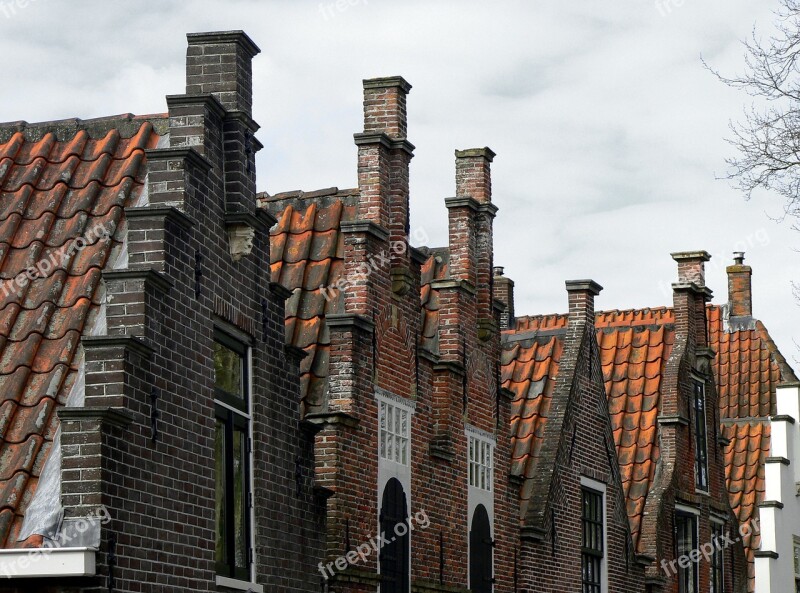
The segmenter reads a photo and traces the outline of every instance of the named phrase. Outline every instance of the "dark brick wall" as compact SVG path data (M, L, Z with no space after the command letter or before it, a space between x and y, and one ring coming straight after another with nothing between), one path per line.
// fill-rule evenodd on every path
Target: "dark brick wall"
M724 444L719 437L719 414L716 389L710 365L715 353L708 349L706 310L705 304L712 296L705 284L704 263L711 257L703 251L672 254L678 263L678 282L674 285L675 343L662 380L662 402L659 420L660 456L655 481L647 500L643 522L640 551L656 559L646 570L654 585L649 590L677 593L678 585L675 573L663 568L675 560L674 519L676 503L698 509L699 545L711 542L711 516L726 519L733 538L738 538L738 524L729 505L724 475ZM706 385L706 432L708 436L709 485L708 494L696 490L695 467L695 414L693 404L695 377ZM746 590L746 564L741 542L725 549L726 575L726 590L740 592ZM710 585L710 564L702 560L699 565L700 591L707 591Z
M547 422L552 453L542 453L540 483L534 486L535 490L544 492L545 497L537 509L531 509L525 522L526 536L520 547L520 572L519 591L523 593L581 591L582 501L581 477L585 477L605 484L607 547L606 553L609 591L628 593L641 593L644 589L644 573L634 553L616 456L594 327L594 297L600 287L588 281L568 283L570 312L561 363L550 409L553 417Z
M86 408L62 413L64 455L62 501L68 516L87 515L104 504L113 520L103 528L98 578L69 587L64 584L43 591L94 593L109 590L108 574L114 572L114 592L216 591L214 559L214 445L213 336L215 325L227 325L251 347L254 502L256 581L268 590L318 591L317 563L321 557L325 502L316 494L313 477L313 434L299 419L299 357L303 354L284 347L284 289L269 282L269 216L256 211L253 154L259 145L252 135L258 128L250 117L252 85L249 61L258 50L243 33L191 35L187 61L187 95L168 97L171 147L147 152L149 205L127 210L128 270L106 272L108 337L86 338ZM235 262L230 255L229 225L250 226L256 231L252 252ZM116 538L116 562L109 566L109 540ZM154 441L151 420L156 405L158 436Z

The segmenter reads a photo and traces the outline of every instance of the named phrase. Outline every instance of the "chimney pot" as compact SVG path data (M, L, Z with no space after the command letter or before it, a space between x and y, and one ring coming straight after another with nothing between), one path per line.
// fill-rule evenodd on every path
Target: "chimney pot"
M504 272L504 267L502 266L495 266L493 269L493 273L495 277L502 277Z

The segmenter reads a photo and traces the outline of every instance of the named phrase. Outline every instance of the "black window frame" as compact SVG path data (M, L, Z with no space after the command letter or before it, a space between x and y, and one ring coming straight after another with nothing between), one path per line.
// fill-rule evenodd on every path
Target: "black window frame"
M215 421L224 427L224 439L225 499L224 522L226 526L230 526L225 533L225 559L216 558L215 566L217 575L244 581L251 582L254 557L252 541L252 518L253 506L251 486L252 466L251 458L252 450L250 407L250 370L248 345L219 329L214 330L214 343L219 344L237 354L241 360L240 385L241 395L233 394L222 389L216 385L216 368L214 377L215 385ZM236 551L236 534L234 526L236 522L234 459L234 437L237 432L244 434L244 477L242 506L244 529L244 567L237 566ZM218 534L215 528L215 543ZM217 465L215 457L215 470Z
M695 379L693 399L694 425L695 473L695 486L697 490L704 492L709 492L709 471L708 448L707 413L707 406L705 382Z
M582 530L581 555L582 593L603 593L603 565L606 553L605 530L605 510L604 506L605 498L604 492L584 485L581 489L581 522Z
M711 572L710 593L726 593L725 580L725 536L727 526L725 522L711 519L712 546L714 546L711 557L710 568Z
M698 529L699 525L698 516L690 512L677 510L674 515L675 529L675 546L677 565L677 573L679 589L679 593L699 593L699 552L696 561L691 561L692 552L698 550L699 540L699 534ZM688 546L681 544L686 542L686 539L681 537L687 525L692 527L691 532L691 538ZM690 559L687 567L682 567L680 560L685 556Z

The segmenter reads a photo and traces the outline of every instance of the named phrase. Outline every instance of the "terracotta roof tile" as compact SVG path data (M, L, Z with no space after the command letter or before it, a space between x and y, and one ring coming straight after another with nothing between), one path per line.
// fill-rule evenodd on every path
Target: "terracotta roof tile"
M87 320L96 311L95 292L115 241L112 237L102 238L64 258L60 254L87 231L101 223L112 235L122 220L124 207L133 202L144 182L144 149L156 147L159 138L149 120L136 121L134 133L124 138L116 128L116 121L109 121L110 131L94 139L85 129L78 129L68 138L59 141L54 133L45 131L38 140L27 140L25 131L12 132L0 146L0 342L0 548L38 545L35 537L26 542L16 542L27 505L32 497L58 425L56 409L64 403L75 378L75 355ZM54 264L45 277L38 277L19 289L7 281L47 258ZM120 123L130 127L131 116L125 116Z
M613 431L632 531L637 543L646 498L659 456L656 419L658 412L661 379L674 342L674 313L669 307L636 310L599 312L596 317L597 336ZM774 409L775 386L782 380L794 380L794 374L778 351L762 324L754 320L746 329L727 327L724 307L708 306L709 343L717 352L714 369L719 391L722 418L766 416ZM512 418L513 467L521 474L532 471L540 447L541 427L546 420L546 395L557 372L551 360L538 360L535 355L541 348L539 341L510 341L510 337L527 337L530 332L552 332L566 327L566 315L546 315L518 318L514 330L504 333L503 384L515 393L514 409L518 414ZM768 427L759 420L747 420L735 431L730 424L723 428L741 452L726 456L726 470L731 504L740 520L750 520L763 498L763 459L768 449ZM747 540L745 545L752 572L753 546L759 542ZM525 378L538 377L546 383L525 383ZM526 496L524 486L520 495L524 503Z
M309 355L301 361L301 397L303 413L320 411L324 410L329 364L330 337L325 322L326 314L342 312L342 294L332 288L343 275L343 236L340 230L341 222L354 220L357 191L331 188L317 192L287 192L271 196L260 194L260 205L275 215L278 221L271 231L271 267L273 279L293 292L286 302L286 334L288 342L302 349Z
M740 525L749 524L757 515L757 505L764 500L765 484L765 459L769 456L770 440L770 425L768 419L754 419L752 420L731 420L723 423L723 435L731 441L725 452L725 472L730 501ZM748 558L748 567L749 591L754 590L754 562L753 551L760 547L760 535L756 533L749 533L742 539Z

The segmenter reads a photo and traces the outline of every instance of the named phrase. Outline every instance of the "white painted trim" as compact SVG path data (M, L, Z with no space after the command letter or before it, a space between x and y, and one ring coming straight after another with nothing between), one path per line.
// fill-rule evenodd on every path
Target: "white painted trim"
M256 583L238 580L222 576L216 576L216 585L218 586L236 590L247 591L252 591L252 593L264 593L264 587Z
M694 507L689 506L678 503L675 503L675 511L680 513L689 514L700 517L700 510Z
M255 446L256 440L254 434L254 423L252 417L254 406L253 381L254 371L252 346L246 345L246 351L248 386L248 411L251 413L248 416L248 437L251 445L249 456L249 465L250 499L253 503L250 509L249 515L250 523L250 542L252 553L252 561L249 566L251 579L255 577L258 560L256 541L256 533L257 529L256 522L255 485Z
M382 388L375 386L374 396L376 400L385 402L395 406L400 407L407 411L413 415L416 410L416 402L407 398L397 395Z
M45 548L23 549L0 549L0 577L11 578L71 577L88 576L94 576L96 572L95 560L96 550L91 548Z
M375 385L374 390L374 398L378 403L382 402L397 407L409 413L408 435L408 464L404 465L395 461L382 458L380 452L380 442L376 446L375 452L378 462L378 474L376 498L376 524L380 531L380 517L381 507L384 491L389 481L395 477L400 483L405 493L409 525L414 513L412 506L411 485L411 468L413 460L413 422L416 406L416 402L395 394ZM380 406L378 404L375 418L378 440L380 441ZM413 530L409 530L409 550L413 550ZM410 583L413 559L409 563L409 581ZM378 574L380 574L380 550L378 552Z
M607 484L585 476L581 476L580 481L581 487L595 491L600 493L602 497L603 519L603 556L601 566L601 589L602 593L608 593L609 589L608 580L608 572L609 574L608 563L609 552L608 543L608 522L607 499ZM578 515L582 517L582 509Z

